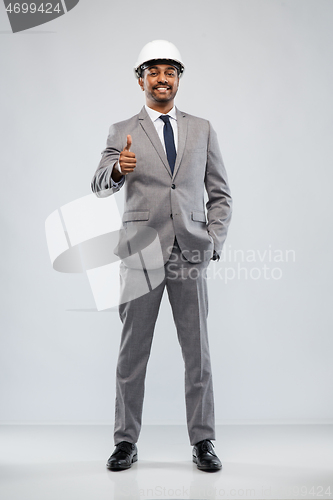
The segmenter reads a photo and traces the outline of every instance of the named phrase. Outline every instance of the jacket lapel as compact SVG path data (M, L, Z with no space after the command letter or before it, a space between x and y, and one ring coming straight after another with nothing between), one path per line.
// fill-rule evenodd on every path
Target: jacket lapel
M185 113L180 111L176 108L177 123L178 131L178 143L176 160L173 174L173 178L175 177L179 168L185 148L187 134L187 130L188 122L187 117Z
M177 155L173 175L171 173L170 167L164 150L154 125L151 120L144 106L143 107L138 115L139 122L158 154L164 166L167 170L170 177L174 178L179 168L184 151L186 142L188 121L185 113L180 111L176 108L178 135Z
M154 125L146 111L145 107L143 107L138 115L139 122L152 144L156 150L163 164L167 170L171 178L171 173L169 164L161 142Z

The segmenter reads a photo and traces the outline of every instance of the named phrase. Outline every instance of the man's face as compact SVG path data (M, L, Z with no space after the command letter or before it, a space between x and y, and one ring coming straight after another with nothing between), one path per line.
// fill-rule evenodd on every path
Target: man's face
M158 64L150 67L144 70L143 75L139 80L140 87L145 91L147 104L166 103L174 100L178 89L179 81L177 70L175 67L165 64Z

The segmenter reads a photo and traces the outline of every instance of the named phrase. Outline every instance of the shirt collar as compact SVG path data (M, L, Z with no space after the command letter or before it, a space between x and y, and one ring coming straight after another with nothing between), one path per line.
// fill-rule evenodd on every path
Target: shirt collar
M145 104L145 108L149 116L153 122L157 120L160 116L162 113L159 112L150 108L146 105ZM171 118L177 120L176 113L176 108L175 106L167 113L170 117Z

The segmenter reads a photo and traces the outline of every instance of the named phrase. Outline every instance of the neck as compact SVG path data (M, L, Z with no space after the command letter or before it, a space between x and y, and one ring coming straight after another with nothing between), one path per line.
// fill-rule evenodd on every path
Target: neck
M174 101L165 103L159 103L153 102L147 99L146 101L146 105L150 108L162 114L167 114L174 106Z

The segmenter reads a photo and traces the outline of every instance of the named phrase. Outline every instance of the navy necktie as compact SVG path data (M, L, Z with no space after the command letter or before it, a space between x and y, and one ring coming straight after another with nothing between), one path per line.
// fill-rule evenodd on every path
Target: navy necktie
M176 157L176 152L174 138L173 130L169 119L169 115L161 115L160 117L164 123L164 127L163 130L166 153L171 172L173 174Z

